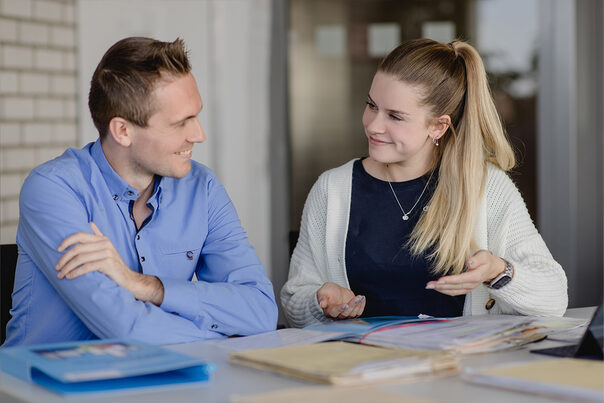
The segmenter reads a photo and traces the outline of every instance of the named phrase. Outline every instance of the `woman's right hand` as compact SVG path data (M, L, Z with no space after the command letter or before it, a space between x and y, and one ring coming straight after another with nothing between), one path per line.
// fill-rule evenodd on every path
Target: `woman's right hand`
M331 282L327 282L317 291L316 296L319 304L322 309L325 316L336 319L346 319L359 317L363 312L366 300L364 296L360 295L356 295L350 290Z

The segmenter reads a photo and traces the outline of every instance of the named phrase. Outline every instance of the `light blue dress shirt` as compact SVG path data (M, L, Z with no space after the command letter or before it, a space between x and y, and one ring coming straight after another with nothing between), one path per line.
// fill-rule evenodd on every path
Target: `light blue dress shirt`
M240 223L234 207L224 188L209 168L193 161L190 173L182 179L164 177L156 181L155 190L147 204L153 212L138 231L130 211L139 194L113 170L104 156L99 140L79 150L69 149L61 156L34 169L23 185L20 197L20 217L17 238L19 252L13 297L12 317L7 326L7 339L3 346L102 338L131 338L155 344L169 344L224 337L228 335L248 335L276 329L277 309L272 286ZM144 274L157 276L164 285L164 298L160 307L137 300L132 293L99 272L92 272L71 280L58 278L54 267L61 255L56 249L63 239L77 232L91 232L89 221L94 221L103 234L109 238L127 266ZM199 281L191 281L194 273Z

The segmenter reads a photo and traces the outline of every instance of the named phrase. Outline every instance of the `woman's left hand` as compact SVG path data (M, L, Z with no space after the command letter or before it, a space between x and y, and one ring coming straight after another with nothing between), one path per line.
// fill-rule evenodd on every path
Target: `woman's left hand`
M467 271L459 274L446 276L442 277L436 281L427 282L426 289L433 289L444 294L452 296L463 295L469 293L481 284L492 280L505 270L506 265L504 260L494 255L490 252L486 250L479 250L466 261Z

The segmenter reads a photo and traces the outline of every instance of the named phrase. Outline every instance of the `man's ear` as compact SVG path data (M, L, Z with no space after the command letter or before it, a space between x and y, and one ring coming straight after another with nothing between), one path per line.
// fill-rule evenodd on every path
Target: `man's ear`
M451 125L451 120L449 115L442 115L434 120L432 124L430 125L429 129L429 133L430 137L437 140L441 138L445 134L447 130Z
M115 142L125 147L129 147L132 141L131 134L132 128L132 124L123 118L119 117L113 117L109 123L109 131L108 135L112 137Z

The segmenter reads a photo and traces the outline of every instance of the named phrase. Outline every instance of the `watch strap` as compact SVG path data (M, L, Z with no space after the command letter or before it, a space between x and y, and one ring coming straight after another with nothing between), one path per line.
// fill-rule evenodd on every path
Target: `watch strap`
M510 262L504 259L503 259L506 265L505 270L486 285L490 288L495 289L500 289L511 281L513 274L514 269Z

